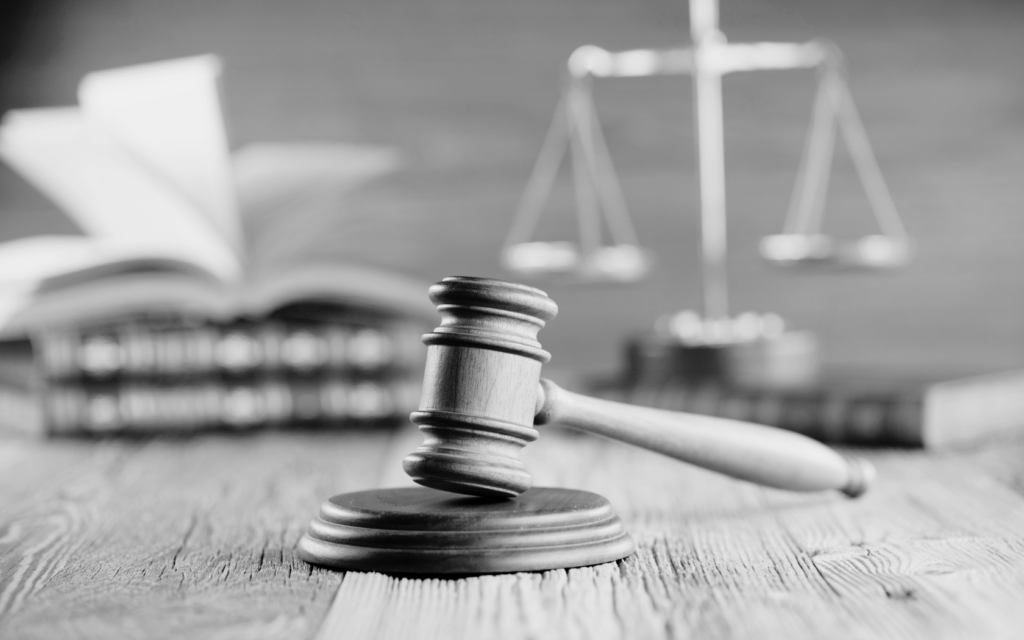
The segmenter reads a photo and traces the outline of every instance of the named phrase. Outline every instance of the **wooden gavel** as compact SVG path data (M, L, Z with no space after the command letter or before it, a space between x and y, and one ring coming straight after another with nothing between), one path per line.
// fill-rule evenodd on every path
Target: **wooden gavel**
M743 480L798 492L837 489L854 498L864 492L874 478L874 469L866 460L845 458L826 446L799 434L740 421L627 405L571 393L540 377L541 365L551 358L536 339L539 330L558 313L557 305L540 289L491 279L449 277L431 287L428 294L442 316L441 325L422 339L428 347L421 407L410 416L425 436L424 443L402 461L405 471L420 485L463 494L513 498L531 487L531 476L518 457L519 450L540 435L533 426L556 423L629 443Z

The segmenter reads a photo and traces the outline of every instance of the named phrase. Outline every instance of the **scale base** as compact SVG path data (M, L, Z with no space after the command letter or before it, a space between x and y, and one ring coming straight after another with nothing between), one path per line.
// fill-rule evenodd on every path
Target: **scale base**
M819 381L820 371L817 341L812 333L801 331L788 331L779 335L747 342L711 345L687 345L674 338L651 333L638 336L627 342L623 382L627 387L660 388L673 385L696 386L710 383L731 387L758 390L786 390L811 388Z
M337 570L370 571L403 575L466 575L536 571L592 565L623 559L635 552L633 541L605 498L589 492L555 488L532 488L514 499L499 500L459 495L422 487L364 491L333 496L323 503L319 514L299 543L299 557L310 563Z

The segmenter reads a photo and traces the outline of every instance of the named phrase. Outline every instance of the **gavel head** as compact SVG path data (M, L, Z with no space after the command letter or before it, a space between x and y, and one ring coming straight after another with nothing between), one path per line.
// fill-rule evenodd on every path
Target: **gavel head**
M405 471L419 484L452 492L490 497L514 497L531 487L531 477L518 457L519 450L539 436L533 425L538 402L541 365L551 358L536 339L538 331L557 314L557 306L542 290L492 279L449 277L430 287L429 295L442 317L440 326L422 338L428 349L420 408L410 416L425 436L424 444L402 461Z

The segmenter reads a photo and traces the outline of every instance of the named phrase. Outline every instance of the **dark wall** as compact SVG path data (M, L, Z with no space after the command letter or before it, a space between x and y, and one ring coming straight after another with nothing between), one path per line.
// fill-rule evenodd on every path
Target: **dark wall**
M205 52L219 52L227 61L226 91L234 141L332 139L391 144L404 148L410 160L406 171L364 189L349 203L372 242L338 243L339 253L375 256L435 278L454 273L505 276L495 258L556 102L560 68L574 47L588 42L612 48L673 45L687 41L686 5L681 1L530 0L513 2L394 1L84 0L47 3L19 21L25 25L4 65L2 99L4 107L72 103L77 79L89 70ZM901 369L990 369L1024 365L1024 58L1024 4L1008 1L907 0L723 0L723 28L732 40L802 40L828 35L847 53L852 87L892 192L918 245L919 259L905 271L882 275L789 274L768 269L755 256L758 237L778 231L791 190L813 93L813 74L786 72L729 77L725 82L729 184L732 297L736 310L777 311L799 326L819 332L831 362L868 362ZM636 287L547 287L564 311L542 336L562 367L613 369L623 335L648 326L655 314L699 305L698 245L689 87L684 79L609 81L597 89L598 108L642 239L660 258L654 277ZM0 175L0 239L42 230L73 231L73 226L7 172ZM870 230L869 210L846 158L840 156L832 183L828 225L851 234ZM547 228L553 234L570 229L564 206Z

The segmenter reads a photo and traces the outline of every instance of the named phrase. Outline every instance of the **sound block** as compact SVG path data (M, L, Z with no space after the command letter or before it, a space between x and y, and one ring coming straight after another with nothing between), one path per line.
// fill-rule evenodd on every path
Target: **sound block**
M531 488L514 499L495 499L459 495L424 487L370 490L329 497L299 543L299 556L307 562L334 569L420 575L465 575L535 571L591 565L618 560L634 553L633 541L605 498L589 492L556 488Z

